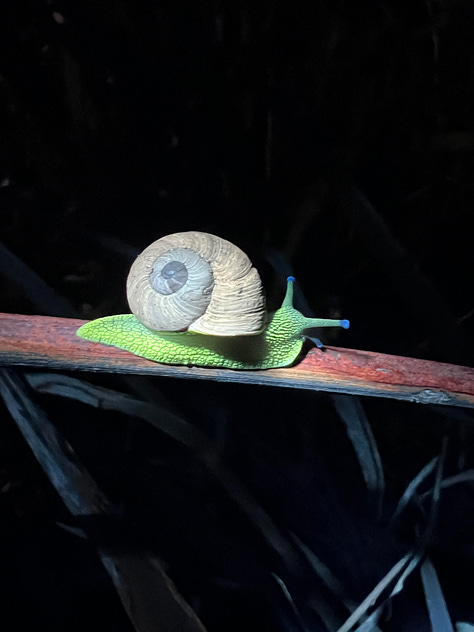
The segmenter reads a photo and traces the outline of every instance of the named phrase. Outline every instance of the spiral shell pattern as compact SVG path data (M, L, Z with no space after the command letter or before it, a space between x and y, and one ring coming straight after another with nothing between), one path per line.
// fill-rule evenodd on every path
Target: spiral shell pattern
M265 302L262 284L258 273L245 253L227 240L203 232L183 232L166 236L154 242L141 253L132 266L127 281L127 297L131 311L143 325L152 330L161 331L188 331L219 336L234 336L258 334L263 329L265 322Z

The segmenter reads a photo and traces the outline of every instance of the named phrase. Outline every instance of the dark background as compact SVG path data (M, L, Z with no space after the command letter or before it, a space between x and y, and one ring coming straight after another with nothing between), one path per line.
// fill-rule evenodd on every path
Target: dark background
M337 345L472 365L474 328L472 220L474 197L474 6L470 0L384 1L341 0L170 2L131 0L102 0L70 2L8 0L2 4L0 30L0 241L70 303L70 315L29 298L28 283L3 265L0 280L0 311L90 317L127 311L124 288L127 270L135 254L159 236L184 230L202 230L228 238L247 252L262 273L270 308L280 305L286 275L292 270L309 306L321 317L349 317L351 330L321 334L322 339ZM107 629L114 629L113 617L121 608L99 570L80 567L83 543L57 531L54 524L62 510L5 411L0 465L4 489L5 523L12 576L5 574L5 584L19 604L36 602L30 613L36 630L71 625L67 612L93 600L95 586L106 592L103 618ZM295 444L304 445L304 423L316 413L323 429L317 440L328 443L320 459L339 463L344 433L323 428L339 421L324 396L217 385L176 384L163 379L163 390L196 423L246 422L241 441L259 443L249 430L254 423L279 430L269 440L279 459L288 456L287 424L298 419ZM458 462L464 440L453 425L414 406L368 402L393 499L440 447L442 432L453 433L453 462ZM358 584L358 571L349 562L341 577L361 600L389 567L383 563ZM66 568L48 567L62 546L85 574L78 580L72 560ZM266 490L285 477L273 462L270 472L254 474ZM239 590L218 597L218 601L241 613ZM266 604L253 623L245 622L246 629L265 629ZM342 465L335 486L328 494L338 494L348 485ZM377 533L366 554L376 558L384 537ZM230 629L229 619L213 624L210 616L209 629ZM351 504L350 520L371 521L367 515L360 515ZM209 613L209 595L199 595L202 611ZM38 594L47 567L50 589ZM58 418L72 414L49 404ZM47 605L60 586L64 596ZM28 548L33 533L40 541Z

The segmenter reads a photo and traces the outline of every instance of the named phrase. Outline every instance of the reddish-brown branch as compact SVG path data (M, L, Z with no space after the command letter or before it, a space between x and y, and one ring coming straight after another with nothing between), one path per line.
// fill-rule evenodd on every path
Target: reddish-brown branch
M258 371L245 371L161 365L118 349L84 341L76 336L76 330L83 324L81 320L22 315L0 314L0 365L40 367L47 369L78 370L144 374L258 384L397 398L424 403L474 407L474 369L442 363L356 350L327 347L322 351L314 348L296 367Z

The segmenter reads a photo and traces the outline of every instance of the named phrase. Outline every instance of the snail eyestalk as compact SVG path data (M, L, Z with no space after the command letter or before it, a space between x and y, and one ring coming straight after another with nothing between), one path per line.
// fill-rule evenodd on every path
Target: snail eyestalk
M307 324L304 329L314 328L329 327L340 327L344 329L349 329L351 323L346 319L326 319L310 318L306 318Z
M295 277L289 276L287 279L287 287L284 299L282 304L282 308L285 307L293 308L293 304L294 288Z
M329 319L311 318L303 316L299 311L294 308L293 304L294 288L293 286L295 279L292 275L287 278L287 288L284 300L281 309L288 310L288 312L294 312L295 314L294 318L297 322L301 332L307 329L329 327L340 327L346 329L350 328L350 322L346 319Z

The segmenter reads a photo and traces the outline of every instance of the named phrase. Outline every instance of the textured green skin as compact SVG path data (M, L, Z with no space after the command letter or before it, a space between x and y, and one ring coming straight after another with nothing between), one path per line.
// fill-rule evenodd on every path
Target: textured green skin
M105 317L87 323L78 330L78 336L87 340L115 346L154 361L169 364L221 367L235 369L264 369L282 367L292 364L300 354L304 338L294 316L303 316L295 310L281 307L274 315L266 330L259 335L230 337L218 337L189 332L153 332L144 327L133 314L127 314Z
M189 331L183 332L155 332L148 329L131 314L104 317L85 324L77 332L78 336L90 341L111 345L131 352L137 355L160 363L225 368L244 370L277 368L292 365L301 353L305 337L304 330L311 327L339 326L342 321L307 318L293 307L293 279L289 276L286 295L282 307L270 317L263 332L257 335L228 337L206 335Z

